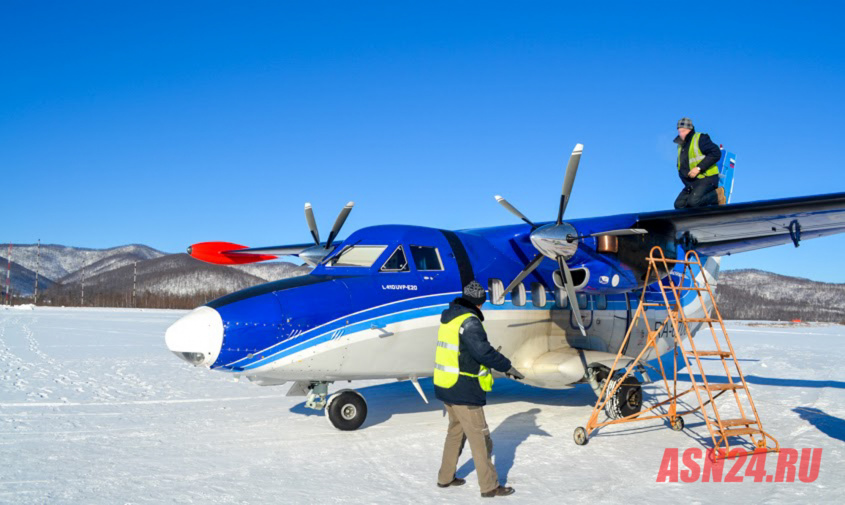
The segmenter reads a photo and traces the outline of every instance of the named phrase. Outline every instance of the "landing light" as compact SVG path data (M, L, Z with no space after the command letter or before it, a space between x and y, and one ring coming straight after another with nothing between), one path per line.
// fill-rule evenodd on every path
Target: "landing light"
M195 366L202 364L205 359L205 355L201 353L193 352L180 352L172 351L178 357Z

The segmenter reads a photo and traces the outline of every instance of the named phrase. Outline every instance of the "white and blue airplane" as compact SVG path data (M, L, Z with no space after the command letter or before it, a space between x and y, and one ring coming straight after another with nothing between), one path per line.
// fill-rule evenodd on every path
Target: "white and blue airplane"
M310 204L304 210L314 244L253 248L222 242L197 243L187 250L192 257L215 264L242 264L294 255L316 268L307 275L267 283L229 294L193 310L166 329L166 347L190 364L242 376L259 385L270 386L294 382L287 394L307 396L306 407L326 410L330 422L341 431L359 429L367 415L367 403L359 393L347 388L328 395L330 383L369 379L409 379L427 402L417 379L432 375L440 313L472 278L489 287L484 325L492 345L499 348L525 376L524 383L543 388L565 389L586 381L599 392L632 321L643 289L654 290L654 301L662 300L656 286L644 286L646 259L652 246L660 246L668 257L681 258L691 248L701 254L704 270L695 273L712 283L718 278L721 256L845 232L845 193L732 204L704 208L628 214L563 221L583 148L579 143L569 159L556 221L532 222L502 197L496 200L525 223L507 226L451 231L418 226L384 225L362 228L338 243L334 242L353 205L350 201L340 213L326 242L322 244ZM643 400L638 385L625 383L610 415L618 417L639 411ZM720 163L720 185L730 201L736 157L723 149ZM624 356L636 357L645 344L646 328L634 328ZM691 290L682 300L685 314L694 318L706 310ZM659 346L663 353L673 350L672 337L667 334ZM651 320L663 321L666 312L655 309Z

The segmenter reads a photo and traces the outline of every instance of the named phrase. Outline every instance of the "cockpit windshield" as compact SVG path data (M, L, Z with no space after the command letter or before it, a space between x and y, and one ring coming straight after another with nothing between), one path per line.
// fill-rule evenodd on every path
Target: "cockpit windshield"
M346 248L338 254L328 260L326 266L331 267L371 267L388 246L384 245L354 245Z

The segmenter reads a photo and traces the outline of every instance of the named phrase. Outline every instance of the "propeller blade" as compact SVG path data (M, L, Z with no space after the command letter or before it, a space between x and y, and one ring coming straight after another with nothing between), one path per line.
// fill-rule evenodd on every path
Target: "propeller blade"
M505 199L499 195L495 196L496 201L513 214L528 224L532 226L532 228L536 228L537 226L518 210L514 207Z
M354 205L354 202L349 201L340 212L336 220L327 240L325 247L327 249L331 247L333 241L337 236L339 232L346 220L351 210Z
M570 197L583 149L583 145L579 143L575 147L570 157L566 170L562 191L558 216L556 223L559 225L562 223L563 216Z
M574 285L570 271L565 261L562 257L557 257L558 264L562 275L562 279L565 279L564 284L570 304L570 309L574 315L577 323L583 336L586 337L586 333L583 324L578 303L577 296L574 290Z
M520 283L537 268L542 261L545 257L542 253L535 256L529 263L517 276L504 290L502 296L503 297L513 289Z
M319 233L314 216L311 204L307 202L305 204L305 215L308 227L316 245L320 245Z

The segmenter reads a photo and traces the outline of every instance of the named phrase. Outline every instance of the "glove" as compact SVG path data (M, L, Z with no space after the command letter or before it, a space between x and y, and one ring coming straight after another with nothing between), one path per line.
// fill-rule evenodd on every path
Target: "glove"
M505 371L505 375L513 379L520 380L524 379L525 377L523 374L513 367L511 367L506 373Z

